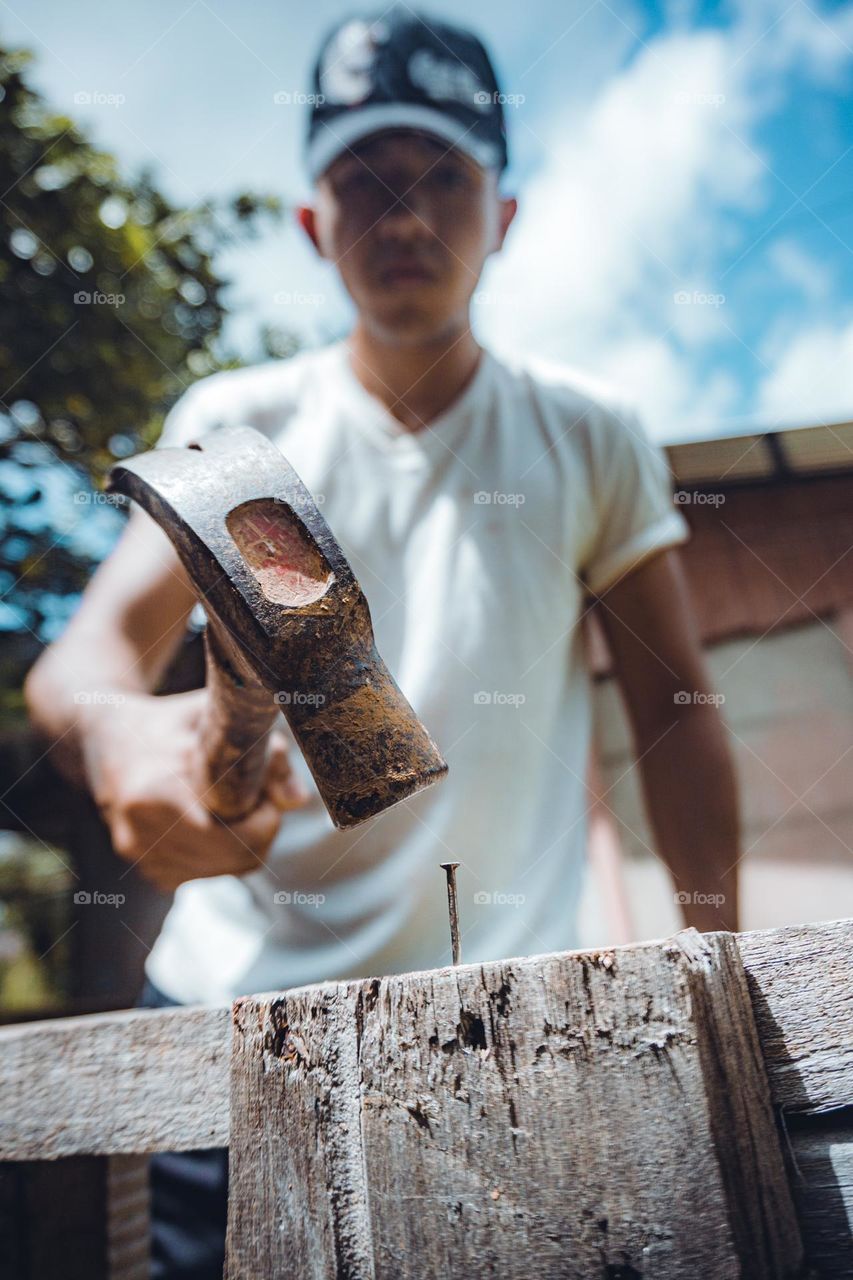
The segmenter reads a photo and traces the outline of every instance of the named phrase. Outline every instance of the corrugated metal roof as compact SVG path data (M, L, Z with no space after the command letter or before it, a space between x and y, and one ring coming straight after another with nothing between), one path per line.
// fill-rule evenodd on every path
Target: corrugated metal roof
M819 424L776 432L754 433L669 445L667 452L677 488L691 484L709 486L761 481L797 475L840 473L853 470L853 421L833 424Z
M785 455L790 466L797 472L812 471L853 470L853 422L833 425L821 425L810 428L783 432L782 438Z

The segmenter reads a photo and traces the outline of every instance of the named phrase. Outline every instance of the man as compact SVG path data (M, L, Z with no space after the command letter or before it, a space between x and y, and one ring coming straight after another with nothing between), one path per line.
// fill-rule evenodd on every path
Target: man
M177 647L193 605L193 592L166 536L140 511L92 582L66 633L39 661L28 680L28 705L68 771L93 791L109 824L117 852L176 898L146 965L148 1003L228 1002L243 993L323 980L435 967L450 961L441 861L458 860L464 960L477 961L570 948L577 943L575 914L584 868L584 782L590 723L590 688L579 625L590 599L596 600L626 703L657 847L688 901L684 920L703 929L736 928L737 811L731 764L690 613L676 550L688 528L672 503L667 468L627 405L567 369L498 359L472 337L468 308L486 259L501 248L517 205L498 188L507 157L500 93L487 53L471 34L400 10L345 22L326 40L317 67L306 158L316 197L298 218L320 255L336 265L357 312L348 340L285 361L214 375L186 392L168 417L161 444L183 445L221 424L248 422L274 439L314 494L369 597L379 651L450 762L447 779L350 832L335 831L283 720L274 744L265 791L252 815L230 827L209 817L195 772L202 691L157 699L150 694ZM211 1275L221 1254L224 1160L172 1156L154 1180L161 1275L203 1275L201 1231L210 1233ZM74 693L86 689L121 691L125 700L75 702ZM195 1214L196 1244L179 1237Z

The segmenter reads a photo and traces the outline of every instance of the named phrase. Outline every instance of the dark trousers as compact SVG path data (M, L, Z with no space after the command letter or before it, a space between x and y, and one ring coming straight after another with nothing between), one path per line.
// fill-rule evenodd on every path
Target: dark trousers
M151 1228L151 1280L222 1280L224 1261L227 1210L228 1164L228 1148L213 1148L188 1152L155 1154L150 1159ZM146 978L136 1007L159 1008L178 1005Z

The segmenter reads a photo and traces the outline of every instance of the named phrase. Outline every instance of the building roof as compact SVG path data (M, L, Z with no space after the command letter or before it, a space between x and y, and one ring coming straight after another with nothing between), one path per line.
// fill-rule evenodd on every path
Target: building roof
M668 446L666 450L677 487L688 485L729 484L786 478L791 476L824 475L853 471L853 421L841 423L826 424L684 442Z
M679 507L691 527L691 537L681 550L702 642L712 645L738 636L760 637L778 629L822 621L853 608L853 422L680 443L667 447ZM597 676L608 674L611 661L599 625L593 624L589 632L590 659Z

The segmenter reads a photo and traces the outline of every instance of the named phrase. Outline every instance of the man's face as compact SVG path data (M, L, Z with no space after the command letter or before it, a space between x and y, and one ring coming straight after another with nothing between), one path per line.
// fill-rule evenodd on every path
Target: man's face
M500 247L515 210L515 201L498 195L496 173L479 168L465 156L436 139L409 129L373 135L335 160L317 184L316 208L301 210L300 219L322 256L335 262L364 323L385 338L410 344L437 338L467 319L468 306L487 257Z

